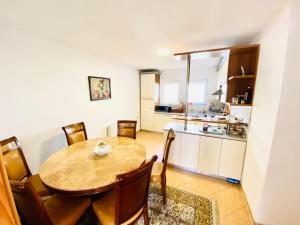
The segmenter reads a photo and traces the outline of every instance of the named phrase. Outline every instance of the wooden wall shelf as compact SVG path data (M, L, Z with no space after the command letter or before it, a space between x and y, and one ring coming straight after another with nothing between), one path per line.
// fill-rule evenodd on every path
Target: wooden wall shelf
M238 76L230 76L228 79L228 81L235 79L249 79L257 77L254 75L240 75Z
M252 105L253 101L257 71L259 52L259 45L250 45L252 46L247 46L236 48L230 50L228 68L227 87L227 91L226 102L232 102L232 98L240 95L244 95L249 86L252 90L251 104L244 104L247 105ZM242 76L241 65L244 69L246 75Z

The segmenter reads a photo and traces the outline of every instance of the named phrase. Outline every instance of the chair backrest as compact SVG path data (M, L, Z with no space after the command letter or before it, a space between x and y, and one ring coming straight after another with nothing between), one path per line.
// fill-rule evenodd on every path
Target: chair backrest
M137 121L127 120L119 120L118 123L118 136L124 137L128 137L131 138L136 139L136 129Z
M30 224L31 225L53 225L53 224L38 194L35 190L33 186L30 181L20 182L22 181L12 181L11 179L10 183L13 194L17 207L20 211L26 223Z
M175 139L176 134L175 133L173 129L170 129L168 132L164 148L164 152L162 162L164 163L162 172L161 176L164 176L166 172L168 160L170 148L171 146L171 144Z
M79 122L81 123L77 123L69 125L62 127L62 128L65 133L67 139L68 145L71 145L78 142L83 141L88 139L87 136L86 130L84 122Z
M21 225L17 211L15 203L13 199L13 197L11 189L8 178L6 169L4 165L4 160L3 155L1 149L1 144L0 147L0 197L0 224L11 225Z
M25 158L21 147L16 137L10 137L10 138L0 141L0 145L2 146L2 150L4 161L4 162L9 179L13 180L20 181L27 177L31 176L31 173Z
M117 225L121 224L125 222L131 218L143 208L147 207L149 190L151 174L153 164L158 158L155 154L150 161L140 166L139 168L124 174L117 175L117 179L115 187L116 192L115 223Z

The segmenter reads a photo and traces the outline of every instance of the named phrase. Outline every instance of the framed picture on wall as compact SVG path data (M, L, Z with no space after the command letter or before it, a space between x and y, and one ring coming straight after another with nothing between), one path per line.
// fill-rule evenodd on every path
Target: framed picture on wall
M110 78L107 78L90 76L88 78L89 82L90 100L92 101L110 99L111 97L111 87Z

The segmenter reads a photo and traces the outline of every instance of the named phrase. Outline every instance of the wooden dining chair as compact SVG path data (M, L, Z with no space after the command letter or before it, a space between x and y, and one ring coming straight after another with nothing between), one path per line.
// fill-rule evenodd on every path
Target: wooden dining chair
M75 143L83 141L88 139L86 130L84 122L79 122L81 123L77 123L69 125L62 127L62 129L64 132L65 133L68 145L71 145Z
M29 181L22 182L18 181L10 181L10 183L13 194L17 207L26 223L32 225L74 225L88 208L91 204L91 200L89 198L81 197L64 196L56 194L52 196L47 200L43 202L42 201L31 182Z
M20 218L17 212L17 210L13 197L12 193L7 174L6 168L5 168L3 155L1 149L1 144L0 146L0 197L0 224L9 225L21 225Z
M4 140L0 141L0 145L2 146L2 150L4 161L4 162L8 177L11 180L19 181L26 180L30 180L35 188L40 197L50 195L50 193L48 189L42 184L39 174L32 175L25 158L23 152L22 148L18 141L18 140L15 136Z
M164 152L162 160L162 162L155 162L153 166L151 177L151 182L156 183L160 183L163 200L163 203L165 206L166 202L166 172L168 161L169 153L171 145L171 144L174 140L176 135L173 129L170 129L168 132L165 145L164 148Z
M115 190L109 192L101 197L93 203L93 208L95 213L98 217L102 225L109 225L113 224L117 225L124 224L134 224L143 214L144 220L144 224L149 225L148 208L148 200L150 181L151 172L153 164L157 159L157 157L155 154L150 161L142 165L138 168L132 171L123 174L117 175L116 179Z
M118 136L121 137L127 137L131 138L136 139L136 131L137 121L129 120L119 120L118 123Z

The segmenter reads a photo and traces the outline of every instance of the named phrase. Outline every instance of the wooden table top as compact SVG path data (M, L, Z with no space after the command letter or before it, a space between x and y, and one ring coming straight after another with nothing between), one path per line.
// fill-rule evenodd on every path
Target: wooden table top
M74 195L88 195L102 192L113 189L116 178L116 175L127 172L137 168L142 164L146 157L145 147L141 144L132 139L123 137L104 137L106 138L101 138L89 140L77 143L62 149L50 156L42 165L39 172L43 183L48 187L59 193ZM92 152L93 150L102 139L112 146L112 152L105 156L99 156Z

